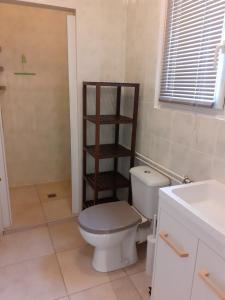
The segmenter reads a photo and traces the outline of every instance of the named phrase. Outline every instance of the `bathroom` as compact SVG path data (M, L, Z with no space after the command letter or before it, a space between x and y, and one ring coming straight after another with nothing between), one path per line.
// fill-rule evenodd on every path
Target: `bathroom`
M138 262L111 272L98 272L92 267L93 249L82 237L77 222L77 217L82 210L83 112L83 82L103 82L136 83L140 84L136 135L135 166L145 166L151 168L167 178L172 186L182 183L187 175L192 183L185 185L191 187L199 182L213 179L221 184L225 184L225 129L223 105L218 109L202 105L187 105L180 103L159 102L156 96L159 88L160 61L164 42L163 33L167 11L167 2L181 4L193 13L196 5L199 10L202 1L158 0L88 0L37 0L21 1L0 1L0 66L4 66L4 71L0 73L0 86L5 86L6 90L0 89L0 96L2 119L0 159L1 187L1 230L3 234L0 241L0 299L30 300L35 299L57 300L94 299L150 299L151 277L146 270L147 241L137 245ZM172 299L224 299L225 281L215 272L212 277L205 276L201 287L203 291L191 297L187 288L179 289L173 285L173 275L169 281L174 290L180 290L172 295L164 277L158 285L168 294L153 293L158 290L157 271L152 296L153 300ZM20 205L17 220L14 213L12 190L35 186L35 193L39 192L37 186L50 183L50 188L45 189L46 202L39 199L39 208L29 218L30 209ZM46 32L42 28L47 27L51 49L39 42L33 40L34 34L28 29L39 10L51 15L45 22L38 19L34 33L39 34L40 40ZM217 16L219 21L225 10L225 0L217 1L206 0L207 4ZM218 250L213 248L218 256L223 258L222 263L215 262L215 266L224 274L224 227L221 246L218 241ZM120 136L120 143L129 150L131 133L126 123ZM130 117L132 113L132 95L122 95L125 99L121 111ZM107 92L106 98L110 98L110 105L104 107L104 113L111 114L115 108L112 100L116 93L113 88L113 92ZM103 143L110 143L114 133L110 125L109 132L103 128ZM124 157L124 164L119 164L120 171L129 177L129 162ZM161 199L171 195L169 190L160 193L160 207L164 210L168 208ZM55 63L54 58L48 51L54 51L59 59L59 65L52 69L49 63ZM23 28L13 22L23 14ZM120 191L118 197L122 200L127 199L127 192ZM220 60L224 53L221 44L216 57ZM10 6L9 11L12 18L10 22L4 6ZM178 273L182 278L182 273L178 267L169 271ZM108 161L104 160L100 168L108 168ZM88 167L93 168L93 160L87 160ZM35 75L15 75L15 73L35 73ZM43 215L39 222L34 219L37 214ZM30 37L29 42L22 40L26 34ZM194 225L187 226L190 232L194 231ZM63 205L57 207L50 207L58 202ZM87 136L94 141L94 131L90 131L93 136ZM57 112L52 109L53 104L57 105ZM177 244L185 249L185 242ZM7 196L7 188L11 189L11 194ZM30 224L25 223L27 213ZM170 267L165 258L164 265ZM167 277L169 270L163 269ZM46 77L41 76L44 68ZM37 61L41 57L43 65ZM65 194L58 196L63 189ZM20 198L26 198L22 192ZM55 78L55 82L47 82ZM49 211L45 204L50 205ZM91 99L95 99L94 92ZM210 243L203 239L204 243ZM37 83L36 87L31 85ZM214 282L214 293L212 288Z

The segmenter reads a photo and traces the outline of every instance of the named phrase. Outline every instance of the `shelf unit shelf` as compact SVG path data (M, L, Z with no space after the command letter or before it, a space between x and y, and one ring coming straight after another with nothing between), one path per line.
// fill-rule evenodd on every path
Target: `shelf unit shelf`
M114 115L100 115L100 124L126 124L133 123L133 119L125 116L119 115L120 116ZM95 115L86 115L88 116L84 116L84 119L89 121L95 124L98 122L97 116Z
M95 182L95 174L89 174L85 176L84 177L87 182L95 189L96 187L97 191L104 191L113 190L115 189L129 187L129 180L119 173L118 172L110 171L108 172L100 172L97 177L97 179Z
M125 176L119 173L118 168L118 158L127 157L130 159L130 168L134 166L137 122L138 107L139 95L139 84L137 83L96 82L83 82L83 208L102 203L105 203L114 201L118 201L117 194L117 189L125 188L129 188L128 203L132 203L130 178L129 173ZM114 115L100 115L101 99L101 90L105 87L117 88L116 105L116 111ZM128 117L120 114L121 107L122 89L133 88L133 99L134 103L133 108L133 117ZM120 124L129 124L132 126L131 141L131 147L128 149L119 144L119 138ZM113 144L100 144L100 133L102 125L115 125L115 138ZM94 86L96 90L96 115L87 115L87 108L88 104L87 97L87 90L88 86ZM87 122L95 123L95 145L87 145ZM114 159L114 169L106 172L100 172L100 159ZM94 168L94 172L90 174L87 174L87 154L91 155L95 161ZM86 186L87 184L94 190L94 200L86 200ZM104 191L110 191L114 194L111 197L99 198L99 193Z
M112 144L105 144L99 146L99 159L116 158L123 157L127 157L131 156L131 151L120 145ZM88 153L94 157L95 157L95 145L91 145L93 146L87 146L84 148Z
M97 201L91 200L89 200L85 202L85 207L87 208L97 204L102 204L106 203L120 201L116 198L110 197L107 197L99 199Z
M83 84L85 86L100 86L105 87L103 86L108 87L130 87L134 88L132 87L139 89L139 84L137 83L127 83L111 82L92 82L84 81Z

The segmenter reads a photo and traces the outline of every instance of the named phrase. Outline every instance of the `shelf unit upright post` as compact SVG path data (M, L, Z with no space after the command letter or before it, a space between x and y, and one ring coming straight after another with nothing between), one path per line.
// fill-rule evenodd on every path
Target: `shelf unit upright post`
M134 98L133 115L133 124L132 129L131 146L131 152L130 167L131 169L134 165L135 159L135 153L136 139L137 123L138 111L139 93L139 86L135 88L134 94ZM132 203L132 196L131 181L130 183L129 190L129 194L128 199L129 203Z
M120 115L121 98L121 86L118 86L117 89L117 94L116 113L117 119ZM119 123L115 124L115 145L118 146L119 142ZM116 156L114 159L114 171L117 172L118 170L118 159ZM115 188L113 195L114 199L117 199L117 193Z
M83 208L93 205L108 202L117 201L117 189L128 187L129 191L128 201L131 205L132 201L131 185L130 180L125 177L118 172L118 158L123 157L130 157L130 168L134 167L136 137L137 121L139 94L139 84L135 83L119 83L97 82L84 82L83 85ZM116 108L116 115L101 115L101 87L117 87ZM133 116L131 118L126 116L121 115L121 106L122 88L127 88L125 87L134 88ZM118 144L119 140L120 124L132 124L131 145L130 150ZM109 124L115 124L115 136L113 144L100 144L100 137L101 125L106 125ZM95 86L96 90L96 101L95 99L96 110L95 115L87 115L87 86ZM87 145L87 121L91 122L95 124L95 145ZM100 172L100 159L114 158L114 171ZM87 174L87 153L93 157L95 161L94 174ZM86 198L86 184L90 185L94 191L94 199L87 201ZM107 198L99 199L99 192L104 191L109 191L109 190L113 192L113 196ZM129 173L127 177L130 178Z
M100 165L99 159L100 159L99 155L100 137L100 105L101 91L101 87L98 83L96 86L96 117L95 136L95 168L94 187L94 203L95 205L98 199L98 185L99 167L99 163Z
M86 155L87 137L87 121L84 116L88 115L87 114L87 85L83 84L83 202L84 204L84 199L86 199L86 183L85 179L87 175L87 159Z

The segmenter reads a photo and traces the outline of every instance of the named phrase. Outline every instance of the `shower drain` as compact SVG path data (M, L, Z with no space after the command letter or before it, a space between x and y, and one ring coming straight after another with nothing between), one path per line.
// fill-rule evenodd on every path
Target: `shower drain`
M57 195L54 193L49 194L47 195L49 199L50 198L55 198Z

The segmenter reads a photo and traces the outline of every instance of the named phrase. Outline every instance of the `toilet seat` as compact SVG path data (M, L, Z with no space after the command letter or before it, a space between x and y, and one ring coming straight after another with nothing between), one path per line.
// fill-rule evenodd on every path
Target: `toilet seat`
M115 202L97 205L86 209L80 213L78 220L79 226L84 230L90 233L99 234L108 234L122 231L128 229L137 225L141 223L142 219L138 213L134 211L128 203L124 201Z

